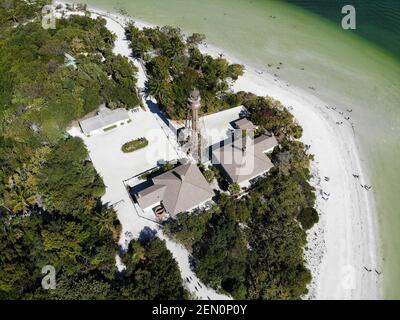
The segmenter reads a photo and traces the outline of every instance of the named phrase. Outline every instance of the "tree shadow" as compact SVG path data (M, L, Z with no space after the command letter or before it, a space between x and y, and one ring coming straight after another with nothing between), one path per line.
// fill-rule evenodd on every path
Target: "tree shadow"
M156 103L149 99L148 100L147 98L146 103L148 107L151 112L157 114L164 123L168 126L169 126L169 119L166 114L165 112L161 111L157 103Z
M157 232L157 230L153 229L149 228L151 227L145 226L141 231L138 239L141 243L146 242L153 240L156 236Z

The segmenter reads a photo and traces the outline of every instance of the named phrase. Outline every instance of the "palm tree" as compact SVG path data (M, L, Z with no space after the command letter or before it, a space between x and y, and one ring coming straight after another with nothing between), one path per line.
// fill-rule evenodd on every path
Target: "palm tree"
M114 224L115 217L115 213L113 209L104 209L94 214L93 219L98 230L100 235L110 231L113 233L114 240L117 235L118 237L117 231L118 231Z
M162 92L163 88L161 82L153 79L149 79L147 85L149 95L153 96L154 97L158 100L159 97Z
M162 104L166 99L168 96L168 83L164 81L162 81L151 79L148 84L148 90L150 95L156 98L157 101Z

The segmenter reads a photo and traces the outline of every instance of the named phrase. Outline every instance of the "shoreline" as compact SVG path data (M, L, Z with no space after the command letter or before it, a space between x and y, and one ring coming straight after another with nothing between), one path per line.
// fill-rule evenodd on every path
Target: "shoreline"
M311 172L313 176L312 184L316 189L317 199L316 206L320 214L320 222L308 232L308 241L305 256L313 278L309 286L309 293L303 298L308 299L376 299L383 298L381 277L373 269L380 270L382 258L377 216L372 193L360 188L360 183L369 184L365 168L361 162L359 149L356 142L352 128L336 110L326 108L324 102L310 93L292 86L287 82L275 77L264 70L259 70L245 63L245 74L237 80L232 89L236 91L242 90L249 91L259 95L269 95L281 101L293 114L304 130L302 141L310 146L310 152L316 156L312 163ZM152 24L106 11L91 6L87 9L92 13L104 16L115 21L122 27L126 21L131 20L139 27L155 27ZM198 46L202 52L217 57L221 52L227 60L238 63L241 59L235 59L234 55L209 44ZM351 174L358 174L363 180L355 179ZM324 200L324 192L329 193L329 200ZM139 73L138 87L143 78ZM330 182L325 181L323 177L330 177ZM344 121L342 126L335 123ZM117 34L116 30L110 30Z

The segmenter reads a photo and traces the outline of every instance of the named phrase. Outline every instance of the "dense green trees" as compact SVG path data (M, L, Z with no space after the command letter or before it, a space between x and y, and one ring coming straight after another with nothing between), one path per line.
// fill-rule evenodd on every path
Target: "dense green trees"
M171 234L181 243L191 251L193 244L197 243L200 240L204 233L208 222L212 216L213 210L209 210L205 212L200 211L196 211L190 214L182 213L178 214L175 219L170 219L166 221L164 225L164 229L167 233Z
M57 30L44 30L35 18L44 2L15 0L12 8L0 7L0 195L0 299L187 299L177 264L163 242L158 239L131 242L128 252L121 257L127 269L121 274L115 267L115 256L118 251L117 243L121 228L113 209L103 207L100 200L105 186L88 158L87 150L80 139L67 137L65 130L72 121L94 110L104 101L110 108L134 106L139 102L136 91L136 69L125 57L112 55L114 37L105 26L105 20L100 18L74 17L58 20ZM149 91L173 118L185 118L187 93L196 86L202 93L202 112L207 113L243 103L251 113L250 118L264 130L275 132L280 142L280 148L275 148L271 158L275 166L267 178L259 180L247 195L239 199L222 193L215 207L208 211L183 214L165 224L165 230L192 251L196 273L206 283L237 298L252 299L298 299L305 291L311 275L304 265L303 249L306 242L305 230L318 221L318 213L313 209L315 198L314 189L309 185L311 157L298 139L303 132L286 108L273 99L242 92L235 94L228 92L229 79L236 80L243 72L243 66L229 64L226 60L201 54L196 46L204 40L204 35L194 34L186 39L178 29L169 27L139 30L131 25L126 32L131 36L133 53L144 60L149 74ZM57 270L57 290L44 291L41 287L41 267L52 264ZM65 63L64 53L71 53L76 60L71 66ZM217 172L209 170L208 178L218 177Z
M297 221L302 219L305 210L309 205L313 205L313 193L304 192L304 185L307 181L300 179L298 175L286 175L276 169L267 177L258 181L248 195L239 199L235 199L230 196L222 195L218 202L218 206L212 210L190 216L182 214L178 215L177 220L166 223L166 231L192 249L196 274L206 283L218 290L227 292L237 299L299 299L306 291L306 287L312 276L305 266L303 252L306 241L306 233Z
M135 107L139 102L136 90L136 68L126 57L116 56L111 52L115 36L105 26L105 20L101 18L93 19L83 16L71 16L70 18L57 20L57 28L53 30L44 30L38 19L11 29L6 29L3 39L0 43L0 88L2 88L0 102L0 119L2 124L0 128L7 137L12 137L19 141L32 140L32 132L39 142L55 143L67 126L74 120L96 109L102 101L112 108L121 107L128 108ZM66 65L65 53L71 54L75 60L74 65Z
M0 34L6 27L10 27L16 24L20 24L39 16L44 5L48 4L51 2L48 0L24 1L25 0L14 0L12 1L3 1L0 7Z
M229 185L228 190L232 195L236 195L240 193L241 189L239 185L240 184L234 183Z
M64 283L73 281L68 277L73 276L81 280L95 275L98 282L106 282L113 278L116 272L115 263L115 255L118 247L112 237L111 230L99 235L95 225L91 221L89 216L82 214L78 217L73 217L69 215L60 215L32 208L29 216L14 216L4 210L1 212L0 229L1 246L0 265L0 295L3 299L32 298L51 298L58 295L62 288ZM42 277L41 268L46 265L53 265L57 272L57 290L51 291L44 291L41 287L40 282ZM117 220L113 211L113 221Z
M31 20L22 24L26 19L22 17L15 20L11 25L4 19L0 44L0 136L2 167L0 171L1 185L4 204L14 212L23 212L28 207L41 200L38 191L39 186L44 196L44 203L55 205L54 199L68 203L70 199L61 200L55 191L69 193L62 187L70 185L62 175L62 170L66 170L68 159L56 158L46 164L46 168L41 171L44 160L50 152L54 158L57 152L79 151L78 144L71 145L69 149L57 151L62 148L58 142L64 138L66 129L71 122L96 109L102 101L110 107L135 107L139 102L136 91L136 68L127 58L113 55L112 48L115 36L105 27L105 19L91 19L85 16L71 16L70 18L57 20L57 28L53 30L43 30L39 19L32 19L36 15L33 11L41 9L42 1L30 1L28 10L26 1L14 1L9 8L1 6L1 16L21 15L23 11ZM81 182L75 182L75 189L87 187L97 181L89 181L94 174L94 169L84 163L86 157L78 161L83 168L73 164L72 158L68 167L76 176L72 179L83 178ZM65 53L73 54L76 65L66 65ZM54 194L53 200L49 196L47 188L53 188ZM54 181L46 181L46 175L50 175ZM65 149L72 142L61 144ZM82 195L82 204L87 205L86 201ZM55 181L58 174L59 182ZM50 151L54 147L56 151Z
M250 120L264 129L274 133L277 137L288 137L292 139L299 139L302 135L302 127L297 124L294 120L294 116L289 112L287 108L283 106L281 102L270 97L263 97L257 96L251 93L241 91L229 97L233 105L243 105L251 112Z
M124 261L128 267L127 271L125 275L124 284L122 290L122 297L129 299L150 300L159 299L170 300L183 299L187 298L187 292L182 286L182 279L176 262L172 256L171 252L166 250L165 243L157 238L151 240L145 240L142 244L137 241L131 241L128 253L124 256Z
M42 29L39 18L41 8L46 1L16 1L9 1L10 6L0 6L0 248L0 299L97 299L186 298L178 268L162 241L156 240L144 244L144 250L138 244L127 254L145 259L140 263L127 261L127 269L136 269L127 277L117 271L115 257L119 249L117 244L121 229L114 210L103 206L100 199L105 190L102 180L95 171L82 140L70 137L64 132L72 121L96 109L103 101L110 107L132 107L138 104L136 89L136 68L126 58L113 55L112 49L115 36L106 29L104 19L75 16L57 21L57 28L53 30ZM41 281L44 276L41 272L44 265L53 265L56 270L56 290L42 290ZM64 53L72 54L76 62L67 66Z
M109 108L115 108L122 107L124 108L137 106L140 102L137 92L136 87L136 77L137 69L132 62L127 59L127 58L120 55L110 55L106 60L106 67L107 73L111 76L114 81L109 89L109 92L107 92L109 99Z
M314 208L310 207L306 208L304 208L299 214L297 218L301 224L304 229L306 230L310 229L313 225L319 221L319 217L318 213Z
M215 213L209 222L201 239L193 247L193 255L196 259L195 264L195 270L198 277L211 286L228 292L236 298L245 298L245 288L244 283L246 276L248 251L246 247L247 242L244 234L240 229L238 222L228 215Z
M306 230L318 221L318 215L314 207L315 197L314 188L309 184L310 174L310 163L313 157L306 152L304 144L297 140L301 135L301 127L296 124L293 117L281 103L268 97L258 97L249 93L240 92L230 97L235 103L244 104L250 111L250 117L259 127L259 131L272 131L280 140L280 147L274 149L271 158L275 166L266 177L258 180L246 195L238 199L234 197L235 191L231 184L231 196L221 193L216 208L191 216L178 215L176 222L166 222L166 231L192 249L195 270L200 279L218 290L229 293L235 298L242 299L298 299L307 291L306 287L312 278L310 272L305 266L303 251L306 244Z
M187 98L190 91L195 87L200 90L202 98L202 113L212 113L232 106L227 99L229 86L229 79L235 80L243 74L243 65L229 64L227 60L222 58L213 58L208 55L203 55L196 46L204 40L204 35L194 34L185 39L180 29L167 26L160 28L146 28L140 30L132 24L128 26L126 31L131 40L131 45L134 56L144 59L149 78L147 85L149 93L156 98L160 106L174 119L184 119L187 115Z
M78 138L71 138L66 140L61 140L52 150L38 176L39 182L38 188L43 200L43 207L47 210L71 214L79 214L83 208L89 213L95 206L95 199L101 196L105 190L104 184L97 174L91 163L87 161L88 154L82 140Z

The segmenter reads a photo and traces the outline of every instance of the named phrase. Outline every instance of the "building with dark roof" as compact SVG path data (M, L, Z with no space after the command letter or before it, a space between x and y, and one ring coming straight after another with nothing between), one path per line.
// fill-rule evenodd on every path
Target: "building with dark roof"
M189 211L202 205L210 200L214 196L214 192L198 168L196 163L192 162L188 162L157 176L152 179L153 184L149 187L135 194L137 202L144 212L151 209L155 212L161 208L166 215L172 217L181 212Z
M212 164L221 168L229 183L236 183L243 187L248 187L252 179L253 179L268 172L273 166L272 162L268 157L266 153L271 152L278 143L276 139L273 135L268 135L264 134L254 139L249 135L241 136L238 138L224 140L221 145L213 148L212 153Z

